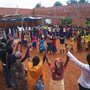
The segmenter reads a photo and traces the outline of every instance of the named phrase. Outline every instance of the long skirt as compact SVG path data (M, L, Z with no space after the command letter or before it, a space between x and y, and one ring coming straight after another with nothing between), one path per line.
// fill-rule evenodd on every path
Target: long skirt
M52 51L52 43L47 43L47 45L48 47L47 46L48 51Z
M57 50L56 46L52 46L52 52L57 52Z
M55 80L52 80L51 78L50 82L50 86L49 90L65 90L64 85L64 80L63 79L59 81Z
M28 40L24 40L23 43L26 48L28 42L26 41Z

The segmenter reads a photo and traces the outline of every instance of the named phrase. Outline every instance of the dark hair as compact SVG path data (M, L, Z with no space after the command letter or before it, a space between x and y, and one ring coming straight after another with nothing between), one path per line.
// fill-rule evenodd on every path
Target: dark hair
M7 49L8 54L12 54L13 53L13 49L10 45Z
M90 65L90 54L88 54L86 58L89 65Z
M4 43L0 43L0 49L4 49L5 47Z
M71 38L75 37L73 36L72 34Z
M68 46L67 42L66 44L65 42L65 46Z
M80 34L79 36L78 34L78 38L81 38Z
M36 56L32 59L33 65L34 66L35 66L39 64L40 60L41 59L37 56Z
M6 39L4 38L2 39L1 40L2 43L6 43Z
M42 40L43 40L42 36L41 39Z

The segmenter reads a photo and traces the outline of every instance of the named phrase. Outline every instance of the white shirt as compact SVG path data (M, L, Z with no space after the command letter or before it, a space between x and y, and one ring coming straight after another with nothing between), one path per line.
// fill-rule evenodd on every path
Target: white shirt
M80 77L78 81L78 82L82 87L90 89L90 65L89 64L85 64L81 62L76 58L69 52L67 54L70 59L71 60L78 66L82 69L82 72Z

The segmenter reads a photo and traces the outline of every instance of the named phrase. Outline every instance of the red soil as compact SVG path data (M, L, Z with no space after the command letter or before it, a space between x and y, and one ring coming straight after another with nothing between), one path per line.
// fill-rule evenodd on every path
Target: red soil
M81 71L73 62L69 61L68 65L65 71L64 77L65 85L65 90L78 90L78 86L77 81L80 75ZM44 71L45 75L45 90L49 90L49 84L51 76L51 73L48 66L46 62L45 61L44 68L45 73ZM84 52L86 51L78 53L77 54L76 44L75 42L74 46L74 50L73 54L81 61L85 63L86 63L86 57L87 53L90 53L88 52ZM0 62L0 89L1 90L12 90L7 88L4 76L2 69L1 65L2 66ZM63 63L66 59L66 55L64 54L59 54L59 47L60 45L58 40L57 42L58 52L54 55L49 55L49 57L52 63L54 62L55 58L61 57L61 58L63 61ZM33 57L35 55L39 55L42 60L42 56L44 56L38 52L40 51L37 49L37 51L31 51L31 56ZM27 65L27 61L24 62L25 67L25 69ZM23 49L23 55L26 51L26 49Z

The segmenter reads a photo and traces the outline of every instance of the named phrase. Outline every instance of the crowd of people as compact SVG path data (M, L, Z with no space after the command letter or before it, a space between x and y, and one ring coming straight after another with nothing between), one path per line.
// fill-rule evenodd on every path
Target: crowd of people
M9 33L13 38L17 38L22 42L23 46L27 47L25 46L29 45L27 44L31 42L33 47L33 50L36 50L38 45L37 43L39 42L39 49L41 54L44 49L44 46L47 42L48 50L49 52L55 54L56 51L57 53L57 47L56 43L58 39L60 42L60 51L58 52L62 53L65 52L66 47L69 46L71 51L73 52L74 47L73 46L76 41L77 45L77 52L90 50L90 27L78 27L73 25L61 26L63 25L58 26L60 25L37 25L39 26L25 28L25 27L21 29L22 28L15 28L11 29L13 28L9 29L11 28L4 30L2 30L2 37L6 39L6 37ZM69 40L69 42L66 41Z
M43 65L45 61L46 61L51 71L52 76L51 74L50 86L49 90L56 90L55 86L56 84L57 90L65 90L64 83L64 73L69 60L69 59L73 61L76 65L80 67L83 71L80 78L78 82L79 86L79 90L90 90L90 52L87 56L87 60L88 64L85 64L81 62L74 57L72 53L74 52L74 44L78 45L77 46L77 53L79 53L83 51L89 52L90 50L90 27L79 27L71 25L64 26L60 25L54 25L56 26L50 25L37 25L37 26L30 28L24 28L24 30L19 30L19 28L10 28L6 30L2 30L2 37L0 43L0 55L2 63L3 71L5 75L7 86L13 89L14 90L44 90L44 78ZM48 57L48 53L52 54L53 56L58 51L60 55L61 54L65 53L66 55L66 61L64 62L62 62L62 58L56 58L55 62L52 64ZM32 48L32 51L36 51L38 50L43 56L43 60L41 60L39 56L34 56L32 59L30 51ZM23 63L26 59L28 62L27 66L27 70L24 69ZM22 54L23 51L23 47L27 49L24 58ZM59 51L57 48L57 42L59 40L60 44ZM16 48L14 51L14 46L16 46ZM19 42L15 43L15 41L16 40ZM20 45L20 48L17 47Z

